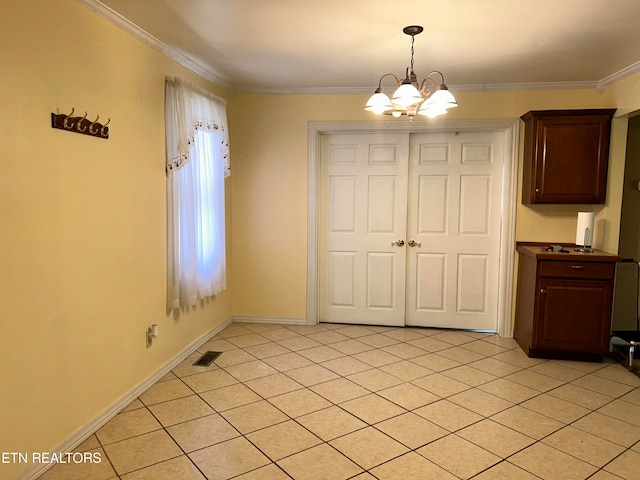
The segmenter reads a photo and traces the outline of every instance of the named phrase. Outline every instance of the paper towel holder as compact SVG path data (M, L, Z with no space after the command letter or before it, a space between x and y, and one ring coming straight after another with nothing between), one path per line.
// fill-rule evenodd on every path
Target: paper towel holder
M578 217L576 235L576 245L575 252L584 253L594 253L594 249L592 249L594 234L594 213L590 212L578 212Z

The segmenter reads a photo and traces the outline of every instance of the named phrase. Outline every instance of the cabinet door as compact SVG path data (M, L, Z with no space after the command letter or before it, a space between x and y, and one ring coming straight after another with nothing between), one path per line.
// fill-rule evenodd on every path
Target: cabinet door
M576 280L542 277L539 282L538 307L538 321L534 327L534 348L554 350L595 353L606 353L609 341L612 294L612 285L609 281L586 280Z
M531 112L523 117L525 124L525 182L523 186L523 203L528 204L601 204L605 202L609 143L612 110L590 111Z

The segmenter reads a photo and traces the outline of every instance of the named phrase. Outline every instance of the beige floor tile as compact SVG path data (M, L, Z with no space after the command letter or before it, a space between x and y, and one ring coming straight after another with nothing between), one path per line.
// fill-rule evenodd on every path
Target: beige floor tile
M390 374L378 369L372 369L350 375L347 378L351 381L373 392L401 384L402 380Z
M614 397L619 397L631 391L634 387L593 374L589 374L570 383L606 395Z
M313 391L330 401L336 404L369 394L370 392L366 389L344 378L337 378L337 379L322 383L311 387Z
M271 398L268 401L280 410L292 418L296 418L300 416L330 407L333 404L322 397L308 389L302 389Z
M360 474L352 478L352 480L375 480L377 479L370 474L371 473L366 472L361 474Z
M505 379L536 390L541 392L545 392L562 385L563 382L554 378L534 372L530 370L523 370L504 377Z
M61 463L53 466L43 474L39 476L39 480L110 480L116 478L116 473L112 467L105 453L101 448L89 451L92 455L92 459L99 459L101 461L76 463Z
M120 413L122 413L133 410L141 408L145 408L145 405L141 402L139 398L137 398L124 408Z
M483 341L490 343L499 345L510 350L518 348L519 349L519 345L516 340L512 338L508 338L497 335L489 335L482 338Z
M346 355L351 355L374 349L374 347L359 341L356 339L351 339L341 342L331 344L331 348Z
M346 326L342 326L338 329L339 333L346 336L350 338L356 338L373 334L372 330L365 326L353 325L348 325Z
M631 479L638 478L640 470L640 453L632 451L627 451L614 460L603 469L625 479Z
M468 364L485 358L485 355L477 353L462 347L451 347L445 350L438 351L439 355L461 363Z
M142 402L147 406L192 395L194 392L180 380L178 379L154 384L139 397Z
M339 342L348 340L350 338L340 333L339 334L339 330L327 330L329 331L315 333L307 336L311 339L321 344L325 345Z
M127 439L142 434L161 429L161 425L147 409L138 409L132 411L118 414L95 433L102 445L108 444Z
M439 355L434 353L423 355L416 357L411 358L411 362L417 364L435 372L441 372L461 365L461 363Z
M614 400L614 401L600 408L598 412L636 426L636 427L640 427L640 406L621 400Z
M608 395L604 395L597 392L570 384L567 384L550 391L547 394L581 406L590 410L595 410L612 401L614 399Z
M408 413L397 416L376 424L374 427L383 432L411 449L416 449L449 434L447 430L409 411Z
M283 459L277 462L279 466L293 478L297 480L346 480L364 471L353 462L325 443L317 446L299 453Z
M405 359L413 359L413 358L425 355L425 351L415 346L404 343L400 343L381 348L381 350L385 352L393 355L400 358Z
M149 409L162 425L166 427L214 413L213 409L203 400L197 395L186 397L150 406Z
M281 325L268 323L259 323L243 322L242 325L247 329L253 332L258 333L268 332L273 330L277 330L284 329Z
M458 394L448 397L448 400L483 416L487 417L512 407L513 403L491 394L478 389L470 389Z
M501 424L535 439L540 439L562 428L564 424L558 421L517 405L516 406L492 416L491 419Z
M335 448L364 469L368 470L389 460L399 456L410 451L407 447L399 443L373 427L367 427L329 442L331 446Z
M219 412L262 400L262 398L243 384L238 383L229 386L216 389L201 393L200 396L202 398L217 411Z
M589 480L625 480L618 476L603 470L599 470L601 471L596 472L593 476L589 477Z
M313 362L319 363L341 357L345 356L345 354L334 349L328 346L323 345L321 346L315 347L298 351L299 355L303 356Z
M308 387L339 378L339 375L319 365L315 365L287 371L286 374L302 385Z
M479 390L487 392L516 404L534 397L541 394L538 391L503 378L499 378L491 382L478 386Z
M486 356L496 355L502 353L506 352L510 349L495 344L486 342L482 340L477 340L460 346L463 348L479 354Z
M214 414L169 427L167 431L180 446L187 453L238 437L239 433L222 417L218 414Z
M584 376L586 374L581 371L556 362L546 362L533 366L528 370L566 382L572 381Z
M208 480L225 480L251 471L269 464L269 459L247 440L244 438L240 437L205 448L189 454L191 459L204 474Z
M398 329L390 330L384 333L385 335L390 337L401 342L407 342L413 340L419 339L424 337L422 330L407 328L402 328Z
M555 363L577 370L584 372L585 374L592 373L606 367L608 364L608 360L605 356L605 361L601 363L599 362L576 361L568 360L550 360L551 363Z
M412 340L405 342L411 345L431 353L443 351L452 347L453 346L449 343L435 339L430 336Z
M478 370L500 377L514 373L521 370L521 368L511 364L491 358L486 358L470 363L469 366Z
M543 439L542 442L572 456L598 467L602 467L623 452L625 448L621 446L574 428L568 426Z
M395 404L375 394L370 394L339 404L342 408L365 422L369 424L373 424L401 414L406 412L406 410Z
M402 359L396 356L386 352L380 349L375 349L353 355L352 357L364 362L373 367L380 367L398 362Z
M249 434L246 438L256 446L273 461L279 460L283 458L320 444L322 440L294 421L287 421Z
M283 340L292 338L296 338L300 336L300 334L293 331L287 328L279 328L273 329L267 331L259 332L262 336L274 342L277 342Z
M427 445L417 450L416 452L436 464L462 479L467 479L499 462L501 459L497 456L455 435L449 435Z
M125 475L120 478L123 480L206 480L202 474L189 459L184 455L179 457L159 463Z
M254 356L241 349L235 349L233 350L225 351L216 359L213 365L220 367L226 367L237 364L244 363L257 360ZM203 367L194 366L193 369L202 369ZM194 372L197 373L204 373L202 370Z
M465 365L442 372L442 374L466 384L475 387L492 381L498 378L494 375L482 371Z
M537 443L510 457L509 461L522 468L546 480L583 480L587 478L595 472L597 468L580 460L553 448L541 443Z
M234 336L245 335L253 333L251 330L240 324L236 323L237 324L232 324L228 326L223 330L217 334L217 337L227 339L234 337Z
M197 351L189 356L177 366L173 369L171 373L177 377L182 377L199 373L201 373L219 368L215 362L207 367L193 365L203 354Z
M547 394L543 394L526 401L521 404L521 406L566 424L568 424L592 412L585 408Z
M400 343L399 341L382 333L377 333L375 334L369 335L357 338L359 341L366 344L379 349L388 346L395 344Z
M304 336L300 336L298 337L289 338L278 341L281 345L293 351L297 351L314 347L320 346L322 344Z
M244 348L243 350L258 359L263 359L268 358L273 356L285 354L290 352L290 350L275 342L270 342L272 343L267 343Z
M421 366L409 361L403 360L398 362L380 367L380 370L390 374L405 381L411 381L435 373L434 371Z
M611 364L594 372L593 375L602 377L614 381L636 388L640 387L640 378L618 363L611 363Z
M539 477L535 476L516 466L506 461L503 461L474 477L474 480L539 480Z
M404 383L399 385L386 389L377 392L377 394L408 410L412 410L428 404L432 403L441 399L440 397L410 383Z
M278 373L277 370L262 361L258 360L228 367L224 369L236 379L241 382L245 382L251 380Z
M284 354L263 359L264 362L281 372L314 364L313 362L303 356L293 352Z
M444 331L432 336L432 338L442 341L444 341L454 346L459 346L474 342L477 340L463 332L449 331Z
M101 447L101 446L95 434L92 435L75 448L74 451L79 452L83 452L91 450L95 450Z
M619 420L602 414L597 412L594 412L573 423L573 427L625 447L630 447L640 440L640 429L637 427L623 420Z
M111 444L105 446L104 449L117 473L121 475L182 455L182 451L164 430L160 430L135 437Z
M364 422L337 406L332 407L299 417L295 420L326 442L328 441L368 426Z
M246 434L285 421L288 417L266 401L257 402L221 412L221 415L230 423L243 434Z
M224 352L230 350L238 348L233 344L222 338L218 337L214 337L214 338L208 341L199 347L197 351L201 354L203 354L207 351L217 351Z
M421 480L458 480L455 476L415 452L410 452L373 469L371 472L378 480L398 480L402 479Z
M441 400L415 410L414 413L452 432L459 430L483 419L483 417L467 409L457 405L447 400Z
M250 334L235 336L227 338L228 341L233 344L240 348L266 343L270 342L270 340L259 334L254 333L250 333Z
M458 431L457 435L502 458L506 458L520 450L534 443L535 440L530 437L502 425L489 419L485 419L477 423Z
M640 406L640 388L631 391L620 398L620 400L621 400Z
M256 469L240 476L234 477L234 480L290 480L290 477L280 469L277 465L273 464L269 464L269 465Z
M441 373L435 373L435 374L422 377L411 382L411 383L420 387L440 397L445 398L456 394L471 388L469 385L447 376Z
M509 363L522 368L529 368L533 366L547 361L547 360L528 357L520 348L516 348L508 351L494 356L495 359Z
M267 376L252 380L246 381L245 384L247 386L264 398L268 398L297 390L304 387L289 377L281 373Z
M223 370L219 369L199 374L187 376L182 379L191 389L197 393L201 393L207 391L237 383L236 379Z
M361 361L349 356L346 356L320 363L322 366L342 376L352 375L352 374L372 369L371 366Z

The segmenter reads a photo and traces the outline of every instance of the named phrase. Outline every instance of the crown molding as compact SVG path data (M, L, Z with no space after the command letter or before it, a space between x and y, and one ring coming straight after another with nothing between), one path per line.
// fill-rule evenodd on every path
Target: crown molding
M201 65L175 49L167 45L133 23L98 0L75 0L79 3L152 48L162 54L195 73L223 88L229 90L231 86L228 80L224 79L219 73Z
M221 73L210 68L203 66L171 46L167 45L116 12L98 0L75 0L79 3L157 51L200 76L227 90L232 95L239 93L274 94L281 95L317 95L372 94L376 86L367 87L308 87L266 88L232 85ZM601 92L607 87L627 77L640 72L640 60L598 81L517 83L450 85L451 90L459 92L506 91L524 90L594 89Z

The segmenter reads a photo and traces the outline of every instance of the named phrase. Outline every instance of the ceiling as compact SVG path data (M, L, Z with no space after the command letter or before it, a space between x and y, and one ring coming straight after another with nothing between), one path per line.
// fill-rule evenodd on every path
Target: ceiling
M319 93L373 93L382 74L391 72L402 78L410 62L411 38L401 31L406 25L422 25L425 31L415 37L415 70L420 80L432 70L441 70L450 89L487 90L522 88L599 88L640 70L640 2L636 0L393 0L107 0L77 0L86 6L197 73L234 92Z

